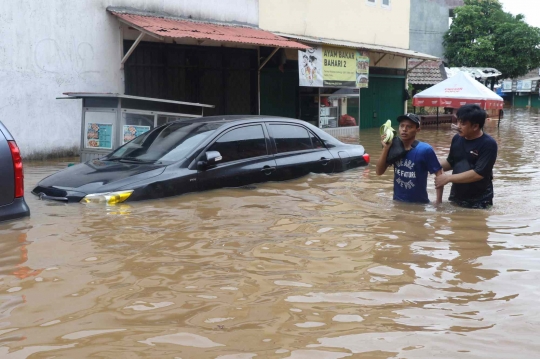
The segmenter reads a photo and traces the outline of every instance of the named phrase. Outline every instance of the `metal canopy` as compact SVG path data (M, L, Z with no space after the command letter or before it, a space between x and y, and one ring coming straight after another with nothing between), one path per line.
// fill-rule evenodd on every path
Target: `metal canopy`
M440 60L437 57L412 50L379 45L361 43L343 40L338 40L314 37L296 35L274 32L274 34L284 37L299 40L303 42L320 45L322 44L327 45L346 47L350 48L368 50L373 52L377 52L385 54L388 54L410 58L433 61Z
M94 97L95 98L119 98L136 100L147 101L152 101L157 102L168 103L191 106L209 108L215 108L215 106L206 104L185 102L179 101L170 100L154 98L134 96L115 93L99 93L77 92L67 92L63 95L69 96L67 97L57 97L57 99L78 99Z

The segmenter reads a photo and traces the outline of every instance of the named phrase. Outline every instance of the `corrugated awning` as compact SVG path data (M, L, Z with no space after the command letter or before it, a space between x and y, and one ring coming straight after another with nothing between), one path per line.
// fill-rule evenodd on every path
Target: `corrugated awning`
M310 47L305 45L257 28L244 25L226 24L197 21L146 14L134 14L117 11L112 7L107 10L121 21L138 29L163 38L189 38L201 40L211 40L221 42L229 42L271 47L298 49L307 49Z
M385 54L390 54L410 58L432 61L440 60L435 56L422 53L411 50L386 46L361 43L342 40L338 40L321 38L304 36L287 34L276 32L273 33L277 35L288 38L299 40L307 43L321 45L321 44L328 45L346 47L350 48L368 50L373 52L377 52Z

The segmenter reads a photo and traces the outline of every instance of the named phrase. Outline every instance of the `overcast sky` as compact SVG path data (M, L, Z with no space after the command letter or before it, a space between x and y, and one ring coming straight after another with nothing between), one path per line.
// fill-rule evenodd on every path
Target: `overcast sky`
M526 22L533 26L540 28L540 0L499 0L503 5L504 10L511 13L515 15L520 14L520 13L525 15Z

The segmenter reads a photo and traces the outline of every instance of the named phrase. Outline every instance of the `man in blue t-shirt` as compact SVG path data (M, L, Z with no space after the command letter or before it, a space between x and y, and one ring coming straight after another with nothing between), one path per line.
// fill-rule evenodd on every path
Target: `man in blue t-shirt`
M442 168L432 147L426 143L421 142L416 140L416 136L420 129L420 119L414 114L407 114L398 117L399 127L399 135L406 151L405 156L393 163L394 167L394 200L416 203L429 203L429 199L427 193L427 178L429 173L439 176L443 174ZM383 151L377 163L376 173L380 176L386 172L386 169L392 164L387 164L387 159L392 143L385 143L382 135L381 142L383 145ZM437 189L437 197L436 204L442 203L443 188Z

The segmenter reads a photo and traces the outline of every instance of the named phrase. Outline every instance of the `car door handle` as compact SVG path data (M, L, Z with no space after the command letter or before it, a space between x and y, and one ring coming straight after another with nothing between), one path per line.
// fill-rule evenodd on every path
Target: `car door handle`
M266 175L270 175L272 172L276 170L276 167L272 166L269 166L268 165L264 166L261 170L261 172L265 172Z
M323 157L319 160L320 164L321 162L323 166L325 166L332 160L324 157Z

